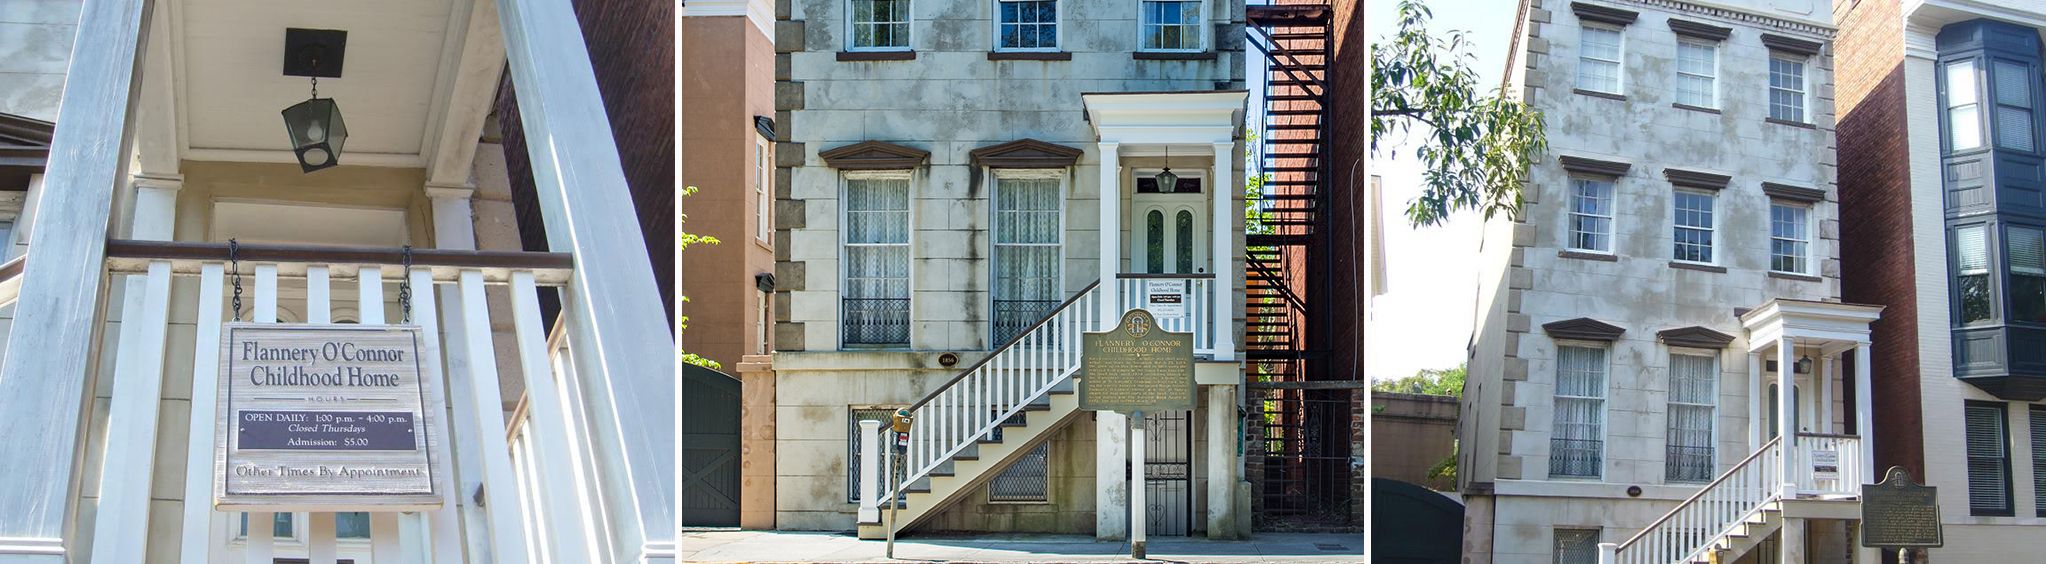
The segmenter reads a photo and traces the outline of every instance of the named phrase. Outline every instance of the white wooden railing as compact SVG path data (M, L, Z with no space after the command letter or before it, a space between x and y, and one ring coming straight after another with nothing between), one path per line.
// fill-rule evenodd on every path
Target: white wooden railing
M1862 442L1858 436L1829 434L1799 433L1794 449L1796 463L1792 470L1799 495L1825 497L1858 495L1861 484L1872 483L1868 470L1863 464ZM1820 456L1823 452L1832 454Z
M897 487L880 496L863 496L862 508L870 508L923 477L1035 401L1072 376L1081 366L1081 333L1100 330L1103 321L1098 281L1067 300L1035 325L908 408L915 419L904 458L905 478Z
M1711 482L1691 497L1623 543L1600 545L1599 564L1669 564L1675 562L1688 562L1710 548L1714 542L1778 499L1781 494L1783 452L1780 438L1772 440Z
M276 548L268 526L250 526L246 540L229 545L234 514L213 511L210 503L188 503L211 498L217 381L215 374L222 324L236 314L227 307L237 281L246 290L243 318L259 323L352 321L364 325L400 324L407 312L389 306L391 293L409 283L411 321L448 364L444 375L438 363L427 363L422 380L435 411L425 421L453 446L437 475L444 508L412 514L372 513L371 542L375 562L462 561L464 553L487 553L500 562L594 561L601 550L604 508L594 506L598 484L590 467L588 410L561 335L563 319L551 339L539 309L539 288L566 285L572 263L567 254L257 245L239 246L231 275L226 245L174 242L108 241L107 271L126 278L126 299L114 374L118 389L140 391L115 396L138 406L115 406L108 428L108 452L107 467L150 469L155 417L156 391L161 387L164 329L174 299L168 289L173 278L197 278L192 400L189 450L185 462L182 562L226 562L231 551L250 562L271 562ZM149 472L102 472L102 522L111 508L148 503ZM313 563L334 561L332 518L314 513L306 547ZM508 436L499 383L504 374L523 374L526 393ZM488 286L503 286L510 297L512 319L493 322L485 291ZM493 326L510 325L511 365L500 370ZM426 538L400 541L400 519L414 519ZM336 294L335 282L354 281L355 297ZM250 523L269 523L269 513L250 512ZM480 490L490 497L487 505L470 502Z
M1195 354L1213 356L1215 346L1215 324L1214 299L1211 287L1215 276L1211 274L1119 274L1119 303L1123 311L1147 307L1154 293L1176 292L1183 302L1182 314L1174 316L1155 316L1161 329L1173 332L1188 332L1193 334Z

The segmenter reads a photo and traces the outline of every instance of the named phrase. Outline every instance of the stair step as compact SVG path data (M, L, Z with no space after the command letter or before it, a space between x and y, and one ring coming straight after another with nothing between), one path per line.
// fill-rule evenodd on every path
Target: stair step
M1318 152L1267 152L1262 156L1267 159L1305 159L1318 158L1322 155Z

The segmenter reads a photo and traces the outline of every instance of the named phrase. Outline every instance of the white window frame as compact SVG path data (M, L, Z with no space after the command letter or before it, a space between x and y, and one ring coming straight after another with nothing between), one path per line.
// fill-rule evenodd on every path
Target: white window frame
M843 171L840 178L838 216L839 224L838 246L839 270L838 274L839 304L835 304L840 347L889 349L913 346L916 335L915 302L916 287L915 282L917 273L915 247L917 236L917 221L916 204L917 184L913 171L908 169ZM909 250L909 263L907 273L910 317L908 342L897 345L859 344L847 344L845 337L844 301L849 271L846 249L856 245L846 242L850 225L845 197L851 180L908 180L907 239L904 243L887 245L904 247ZM857 246L879 246L879 244L860 244Z
M914 0L893 0L903 2L903 13L907 16L904 20L885 22L889 24L901 23L906 31L904 44L900 46L861 46L856 43L857 34L855 30L860 23L854 21L855 10L854 3L864 0L845 0L843 7L846 11L843 19L845 32L844 47L847 52L895 52L912 51L915 44L915 33ZM870 24L883 22L866 22Z
M1941 79L1944 84L1945 105L1943 118L1946 122L1946 145L1949 153L1958 153L1983 149L1987 144L1986 134L1989 130L1986 124L1982 101L1983 87L1977 58L1950 61L1943 66ZM1973 136L1968 147L1961 146L1957 125L1963 122L1955 113L1963 108L1971 111L1972 115L1967 121L1972 124ZM1965 102L1956 99L1956 71L1964 74L1968 96Z
M1605 477L1611 423L1610 416L1611 410L1610 401L1613 384L1613 357L1615 352L1613 343L1589 341L1556 340L1556 351L1552 373L1552 412L1560 412L1560 399L1597 400L1599 408L1598 439L1599 443L1597 475L1591 476L1559 475L1552 471L1547 474L1548 479L1567 481L1603 481ZM1562 348L1578 348L1602 350L1604 363L1601 368L1602 387L1600 396L1567 396L1561 393ZM1552 422L1550 441L1558 438ZM1550 454L1553 459L1554 452L1552 447Z
M1719 108L1719 84L1717 78L1720 59L1720 42L1679 36L1675 69L1679 77L1687 76L1704 79L1708 86L1706 94L1708 98L1705 104L1685 104L1704 108L1715 109ZM1686 45L1705 49L1711 56L1709 74L1700 74L1685 72L1682 68L1683 50ZM1678 96L1678 91L1672 84L1672 97ZM1685 103L1678 100L1679 105Z
M1566 202L1564 247L1570 251L1609 255L1615 253L1617 226L1616 216L1618 188L1618 179L1613 177L1590 175L1570 175L1569 180L1569 191ZM1577 212L1576 200L1580 197L1578 193L1583 182L1601 182L1607 185L1607 211L1605 215ZM1605 219L1607 228L1604 234L1606 249L1595 249L1579 247L1577 233L1592 233L1577 230L1575 219L1580 217Z
M990 346L999 346L994 317L996 296L996 246L1030 246L1055 247L1057 252L1059 295L1064 296L1064 278L1066 274L1067 197L1070 179L1069 169L1020 169L990 168L985 176L988 180L987 192L989 199L987 261L988 283L987 294L989 317L987 332ZM999 181L1005 179L1028 180L1058 180L1058 242L1048 244L1002 244L997 242L994 230L999 227L1000 193Z
M1134 18L1136 33L1136 51L1156 53L1203 53L1209 50L1211 42L1212 26L1210 22L1212 15L1211 0L1138 0L1137 5L1138 12ZM1199 6L1199 17L1194 24L1197 42L1194 48L1169 49L1163 48L1148 48L1144 46L1145 29L1147 25L1144 19L1144 5L1152 1L1196 1Z
M1681 347L1672 347L1668 352L1668 380L1673 387L1676 380L1675 357L1685 356L1709 359L1711 368L1708 376L1712 387L1706 394L1713 402L1706 404L1676 401L1673 388L1669 393L1667 402L1671 407L1664 413L1675 413L1675 406L1706 407L1710 412L1707 418L1707 440L1705 447L1710 450L1707 475L1700 481L1709 483L1717 474L1719 427L1717 419L1719 412L1717 407L1721 376L1723 372L1719 351ZM1686 479L1676 483L1696 483ZM1669 473L1666 467L1664 477L1667 482ZM1665 450L1665 464L1669 461Z
M1768 58L1771 68L1767 69L1766 75L1768 79L1766 90L1768 97L1764 102L1770 119L1786 122L1803 124L1812 122L1812 105L1810 100L1812 61L1812 57L1775 51L1771 51ZM1776 86L1774 81L1775 71L1773 62L1778 61L1797 64L1799 68L1797 89L1793 90ZM1773 93L1779 90L1796 93L1798 102L1797 115L1794 120L1776 116L1776 106Z
M756 136L755 153L755 204L756 240L765 245L771 246L773 230L772 207L773 203L772 184L772 155L770 143L765 137Z
M755 354L768 354L771 349L770 342L770 329L772 325L772 315L771 294L756 287L754 290L756 302L755 306L757 319L755 329L757 341L755 348Z
M1058 52L1063 49L1065 32L1066 6L1062 5L1062 0L1044 0L1054 3L1054 18L1053 23L1054 39L1053 46L1024 48L1002 46L1002 6L1007 3L1026 2L1039 0L993 0L994 12L990 16L992 45L992 50L998 52Z
M1816 207L1814 203L1772 199L1770 203L1770 215L1768 219L1770 244L1768 265L1771 272L1801 275L1810 275L1814 268L1816 261L1815 243L1812 236L1816 219ZM1776 236L1775 226L1774 208L1779 207L1802 210L1804 217L1801 231L1795 239ZM1774 247L1775 241L1792 241L1802 243L1804 248L1801 257L1802 269L1796 270L1777 270L1775 262L1776 253Z
M291 516L291 537L273 537L273 549L277 558L308 558L310 531L310 512L297 512L279 511L274 514L287 514ZM230 512L217 512L215 517L223 525L218 528L222 539L222 546L235 550L246 550L247 538L242 529L242 516L249 512L234 511ZM334 536L338 559L363 561L370 557L373 539L366 537L340 537L338 533ZM350 512L333 512L338 527L340 513Z
M1720 256L1716 249L1720 238L1716 235L1719 216L1717 202L1717 192L1704 190L1679 189L1673 191L1671 198L1672 208L1672 260L1689 264L1716 265ZM1682 225L1677 219L1677 214L1682 212L1678 205L1679 195L1702 196L1709 202L1711 208L1706 211L1708 223L1702 227ZM1703 231L1708 238L1704 248L1707 260L1703 261L1693 261L1676 257L1676 245L1680 244L1676 239L1676 233L1684 230Z
M1617 95L1624 95L1626 91L1626 68L1625 64L1627 44L1624 27L1586 22L1581 25L1577 47L1577 56L1578 60L1574 87L1586 91ZM1589 34L1585 32L1590 30L1599 30L1614 33L1618 40L1616 58L1609 60L1590 56L1586 47ZM1611 64L1614 68L1613 90L1609 91L1596 88L1588 88L1584 83L1586 61L1594 61Z

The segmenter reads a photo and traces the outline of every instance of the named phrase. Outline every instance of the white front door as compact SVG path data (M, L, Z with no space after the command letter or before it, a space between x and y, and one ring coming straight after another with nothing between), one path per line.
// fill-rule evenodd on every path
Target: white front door
M1156 274L1169 273L1187 274L1211 272L1207 249L1211 241L1206 216L1212 199L1206 192L1209 188L1204 175L1197 171L1173 171L1179 178L1176 188L1158 186L1155 177L1160 171L1139 169L1132 181L1135 186L1129 220L1129 263L1131 272Z

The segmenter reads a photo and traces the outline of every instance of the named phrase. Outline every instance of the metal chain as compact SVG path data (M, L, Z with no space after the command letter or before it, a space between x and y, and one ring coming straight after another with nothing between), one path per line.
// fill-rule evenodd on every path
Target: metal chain
M242 298L243 290L238 263L239 244L236 239L231 238L229 242L229 251L230 271L232 273L233 293L232 303L233 321L242 321Z
M412 246L404 245L402 252L403 272L399 289L399 303L401 310L402 322L409 324L412 320L411 290Z
M316 99L318 98L317 93L317 76L313 76L315 77L311 77L311 98Z

